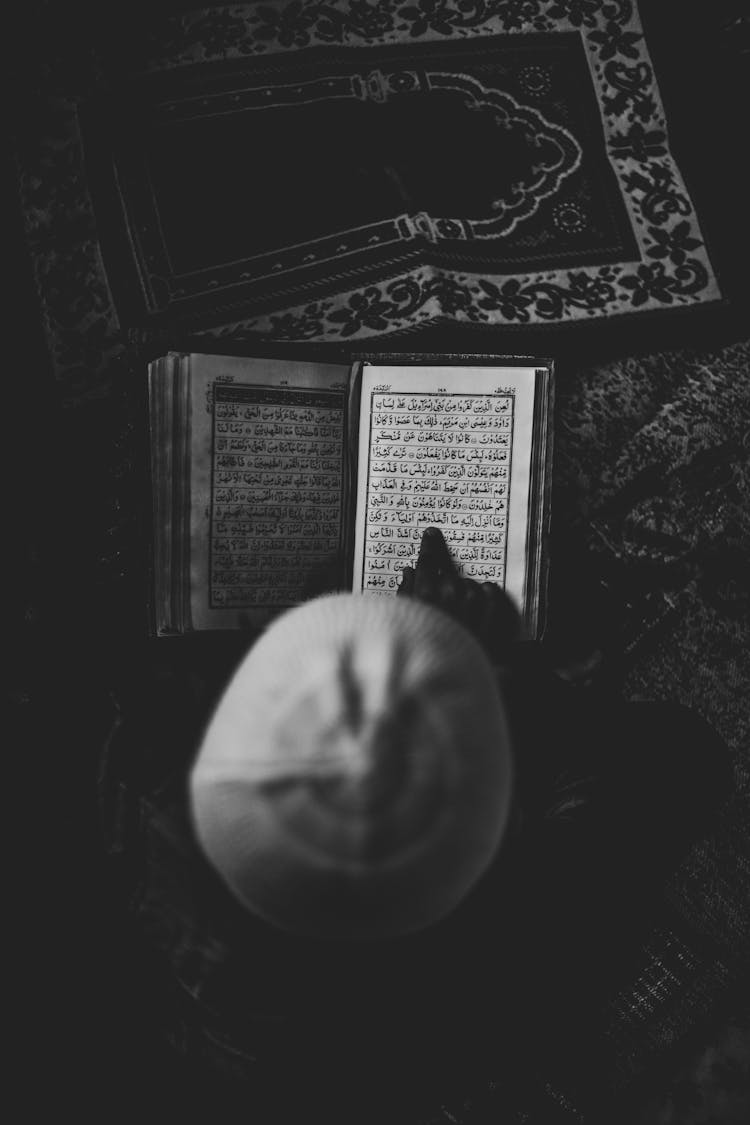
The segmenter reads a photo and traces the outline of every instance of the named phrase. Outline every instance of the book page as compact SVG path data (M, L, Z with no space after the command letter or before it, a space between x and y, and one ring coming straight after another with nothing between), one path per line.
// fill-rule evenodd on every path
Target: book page
M353 588L380 594L396 594L404 565L415 566L422 534L428 525L440 528L459 571L464 577L501 584L521 611L525 603L535 377L535 367L393 366L370 365L363 368L360 422Z
M285 606L295 605L308 595L311 579L340 551L343 521L344 414L349 367L295 361L192 355L190 364L191 398L190 610L193 628L231 628L242 624L261 625Z

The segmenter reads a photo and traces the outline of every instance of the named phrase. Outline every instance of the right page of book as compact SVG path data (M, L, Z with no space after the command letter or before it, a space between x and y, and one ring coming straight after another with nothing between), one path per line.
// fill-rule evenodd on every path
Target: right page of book
M403 566L415 566L422 534L428 525L440 528L459 571L465 578L499 583L522 611L527 593L527 558L535 384L535 367L383 365L366 363L363 367L359 433L353 588L392 596L397 591Z

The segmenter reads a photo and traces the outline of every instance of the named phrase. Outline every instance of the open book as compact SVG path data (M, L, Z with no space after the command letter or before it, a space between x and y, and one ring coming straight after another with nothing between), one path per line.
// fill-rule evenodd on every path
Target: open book
M440 528L462 576L501 584L522 612L528 636L538 636L543 626L551 430L552 364L547 360L476 357L395 356L364 358L349 366L293 360L171 353L149 364L149 395L154 522L153 625L157 635L209 629L259 627L284 608L329 589L350 589L395 597L404 565L415 565L423 530L430 525Z

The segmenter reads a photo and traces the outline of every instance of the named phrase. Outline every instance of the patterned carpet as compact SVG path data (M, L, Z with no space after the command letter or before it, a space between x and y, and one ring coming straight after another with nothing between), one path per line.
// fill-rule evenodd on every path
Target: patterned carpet
M631 0L599 4L577 0L483 0L468 4L454 0L300 3L220 5L151 20L139 38L128 28L128 55L120 40L101 36L73 77L68 71L43 124L55 143L21 151L21 188L59 363L70 341L63 310L74 285L88 294L87 332L97 345L114 332L113 311L122 327L192 333L213 324L221 337L243 333L338 344L443 322L475 329L547 327L715 304L721 295L699 219L670 147L665 114L637 7ZM52 218L63 205L80 236L67 246Z
M735 1015L711 1031L707 1044L693 1050L690 1060L668 1079L665 1092L647 1097L643 1106L630 1116L631 1125L743 1125L750 1114L750 1013L737 1004Z
M629 1079L647 1073L652 1060L710 1014L720 992L736 1003L736 1026L714 1031L734 1061L726 1065L741 1104L747 1105L747 1019L739 984L747 981L750 935L750 713L747 702L750 679L750 516L747 508L750 437L750 344L739 344L719 353L679 352L625 360L583 372L559 393L558 513L577 513L570 521L600 564L606 604L619 606L610 616L616 652L631 651L615 673L626 697L681 701L703 715L722 735L733 752L736 791L713 837L698 845L667 888L665 904L673 915L673 934L686 926L687 944L701 955L679 983L652 964L614 1019L621 1021L616 1035ZM735 1120L711 1101L712 1084L720 1084L723 1064L711 1048L680 1076L670 1097L677 1108L651 1103L642 1121L683 1120L688 1108L698 1116L704 1100L709 1103L707 1120ZM601 602L591 613L601 629ZM733 979L725 994L726 968Z
M20 343L17 360L37 398L22 380L11 382L44 439L32 449L18 433L27 490L19 515L25 546L14 560L19 645L10 678L15 698L27 719L35 788L41 773L50 781L35 812L51 828L34 886L46 887L43 917L31 938L36 972L48 991L30 1005L32 1058L49 1057L51 1093L90 1120L102 1120L102 1097L116 1087L133 1117L151 1083L172 1107L190 1073L154 1040L153 992L160 995L167 964L143 950L117 894L94 821L93 784L96 761L115 711L142 705L145 691L201 701L211 660L149 648L143 641L145 464L142 387L134 370L132 330L149 322L251 344L262 334L345 345L362 338L388 345L389 333L437 319L450 338L445 319L477 329L475 348L536 350L559 355L554 526L555 658L570 678L596 676L628 698L675 700L693 707L722 735L732 754L735 788L711 835L697 844L669 883L639 966L606 1005L612 1078L623 1124L748 1120L750 893L750 668L749 347L745 332L711 333L697 311L679 321L630 315L715 297L703 236L667 154L632 150L621 165L639 207L656 209L639 233L639 261L539 267L546 289L526 271L518 284L494 263L482 281L441 264L449 283L411 261L407 281L382 278L324 295L216 323L214 297L201 295L187 317L158 303L181 295L156 287L153 309L114 265L130 252L117 238L119 203L92 202L105 175L94 151L83 152L80 109L128 84L146 57L163 61L185 81L191 61L222 77L215 96L233 96L248 34L264 29L257 57L308 45L311 32L351 45L357 23L402 19L414 59L445 58L445 43L458 33L457 57L487 23L542 20L551 35L562 20L584 40L592 63L616 65L632 143L639 136L638 104L660 130L659 101L648 107L649 63L630 3L546 2L449 4L439 0L350 4L351 21L326 27L322 5L275 5L207 5L199 13L88 22L82 31L57 5L42 5L44 18L17 38L14 78L27 112L14 138L20 197L51 374L43 383L44 347L29 353L38 321ZM693 94L691 128L720 138L710 160L692 159L696 201L733 307L746 270L731 265L742 179L726 175L715 195L718 144L731 154L731 129L720 112L701 127L701 104L728 91L721 52L743 29L728 20L703 89ZM472 1125L500 1118L530 1125L581 1120L580 1113L542 1078L526 1106L510 1112L493 1082L439 1111L436 1120ZM671 54L675 10L660 33L645 1L642 13L654 59ZM593 320L577 336L541 338L535 327L544 320ZM574 207L554 226L555 250L578 235ZM578 188L575 207L595 185L580 166L562 181ZM644 348L648 323L671 324L665 346ZM691 152L677 115L668 110L682 143L677 165ZM490 63L520 77L521 63L497 56ZM697 258L708 279L691 294L679 289L698 277ZM599 318L612 293L622 317ZM537 107L554 125L541 83ZM71 920L49 940L51 917ZM522 136L516 153L521 170L528 156ZM605 323L595 347L585 333ZM574 137L585 115L564 126Z

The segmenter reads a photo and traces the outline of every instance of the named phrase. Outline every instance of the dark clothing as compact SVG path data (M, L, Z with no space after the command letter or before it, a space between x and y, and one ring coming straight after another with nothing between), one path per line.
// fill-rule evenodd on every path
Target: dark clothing
M563 1071L582 1049L595 1066L597 1010L649 924L649 903L719 800L728 779L725 748L706 723L680 706L631 703L570 686L548 672L536 647L519 646L513 665L502 674L517 756L515 825L490 870L453 914L423 933L387 942L326 944L286 936L242 910L209 868L194 839L187 810L186 779L193 756L173 747L184 735L174 709L162 703L160 723L151 714L124 722L111 741L102 777L103 809L142 940L165 959L161 1016L167 1032L198 1068L226 1074L217 1089L247 1108L248 1091L267 1088L279 1121L293 1121L296 1098L312 1120L325 1110L329 1120L365 1122L367 1106L374 1120L415 1122L452 1087L503 1069L511 1074L533 1055L548 1054Z

